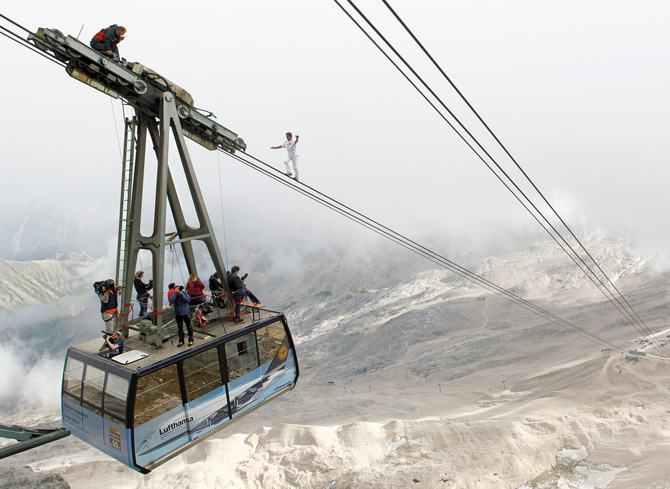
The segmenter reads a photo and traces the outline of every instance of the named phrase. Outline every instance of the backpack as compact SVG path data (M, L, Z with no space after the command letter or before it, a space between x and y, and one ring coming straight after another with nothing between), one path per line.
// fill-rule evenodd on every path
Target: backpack
M118 28L117 24L113 24L107 28L103 28L91 39L101 42L103 41L105 36L108 29L113 28Z
M98 32L92 39L92 41L95 40L101 42L102 42L106 33L107 29L108 28L104 28Z
M197 327L202 329L203 328L204 328L207 323L208 322L206 317L200 309L196 309L196 318L195 322Z

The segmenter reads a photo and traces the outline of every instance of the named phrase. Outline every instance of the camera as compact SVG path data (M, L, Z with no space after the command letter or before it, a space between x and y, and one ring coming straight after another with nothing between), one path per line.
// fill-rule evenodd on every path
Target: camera
M181 291L185 290L184 289L184 287L182 286L178 286L177 289Z
M241 278L242 282L243 281L248 277L248 273L245 273Z
M108 280L96 282L94 284L94 289L96 293L96 294L100 294L104 292L102 289L104 286L105 290L105 291L109 291L113 286L113 280L109 279Z

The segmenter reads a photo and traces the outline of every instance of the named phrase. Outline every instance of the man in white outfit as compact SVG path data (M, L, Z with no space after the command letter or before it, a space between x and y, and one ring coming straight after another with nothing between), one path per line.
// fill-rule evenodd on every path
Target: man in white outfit
M287 131L286 136L286 141L281 145L271 147L271 149L276 149L287 148L288 156L284 163L286 168L286 175L292 176L291 169L288 162L292 162L293 167L294 179L298 181L298 160L297 145L299 138L297 134L295 140L292 139L292 133Z

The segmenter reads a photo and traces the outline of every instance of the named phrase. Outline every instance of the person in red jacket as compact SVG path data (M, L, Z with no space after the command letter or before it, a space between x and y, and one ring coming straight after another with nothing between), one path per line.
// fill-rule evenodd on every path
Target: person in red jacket
M119 61L120 57L118 47L118 43L124 39L127 31L125 27L114 24L101 30L90 40L90 47L97 51L111 56L115 61Z
M176 291L176 287L175 283L171 283L168 285L168 289L169 289L167 294L168 304L171 305L169 302L171 298L173 293Z
M191 304L200 304L205 302L205 286L196 273L191 273L188 280L187 285L187 290L188 294L191 298Z

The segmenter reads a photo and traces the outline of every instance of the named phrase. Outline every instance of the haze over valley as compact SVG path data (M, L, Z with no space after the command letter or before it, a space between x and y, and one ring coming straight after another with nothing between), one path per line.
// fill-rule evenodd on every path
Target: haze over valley
M378 242L363 252L334 242L302 256L301 267L287 272L275 262L283 255L274 248L253 248L248 261L249 285L267 304L288 314L302 370L297 388L143 477L73 437L2 461L3 478L36 487L54 478L64 487L84 488L113 483L117 487L345 488L350 487L508 488L553 487L661 488L670 478L663 457L669 455L667 413L668 388L667 361L657 349L641 345L637 334L554 244L541 240L499 256L476 257L464 248L456 261L584 329L620 347L604 359L602 345L562 328L394 245ZM13 280L34 286L24 290L31 297L35 288L64 289L61 297L44 295L39 305L25 299L19 308L3 309L4 325L23 322L2 344L6 375L0 390L6 423L59 425L59 382L66 345L96 337L100 328L97 299L90 288L91 274L99 274L108 260L75 255L58 259L29 262L0 261L0 292ZM586 242L599 262L606 263L615 282L661 341L669 334L668 271L659 271L652 260L637 255L627 241L602 234ZM645 348L649 355L636 361L626 351ZM67 341L52 342L54 330ZM44 308L61 312L46 318Z

